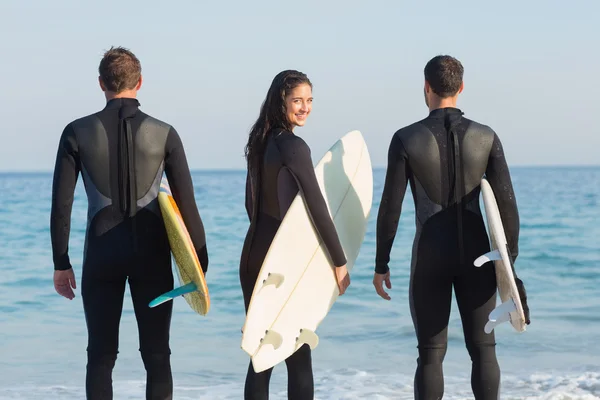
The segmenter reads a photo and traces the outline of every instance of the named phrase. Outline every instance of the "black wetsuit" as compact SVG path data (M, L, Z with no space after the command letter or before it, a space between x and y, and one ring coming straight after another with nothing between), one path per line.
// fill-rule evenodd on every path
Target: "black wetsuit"
M164 171L189 232L204 270L208 267L204 228L195 203L192 182L183 146L179 136L173 127L140 111L138 101L134 99L112 99L101 111L74 121L67 125L62 134L58 149L53 184L51 218L51 238L55 270L67 270L71 268L68 252L72 203L78 176L81 172L88 199L88 217L83 264L81 290L88 332L86 392L89 399L112 399L112 371L117 357L119 328L126 282L128 279L139 331L140 351L147 373L146 399L172 399L169 335L172 301L150 309L148 304L155 297L173 288L170 249L157 199L162 176Z
M240 266L240 279L247 311L254 286L266 254L282 220L296 195L301 190L312 220L328 251L335 267L346 265L346 259L324 199L317 182L309 148L303 140L289 131L273 131L277 133L268 137L257 185L252 185L248 176L246 188L246 208L250 221L250 225L243 248ZM310 347L304 345L286 360L288 375L288 398L299 400L313 399L314 395L311 355ZM250 362L245 385L245 400L268 400L268 390L272 369L256 374Z
M500 372L495 353L495 333L487 334L483 330L489 314L495 307L496 280L493 264L487 263L481 267L474 267L473 260L491 250L479 204L480 183L483 176L487 178L495 194L506 232L507 242L514 260L518 254L519 215L509 172L500 140L492 129L463 117L461 111L455 108L433 110L428 117L396 132L389 147L388 164L377 224L376 272L385 274L388 270L389 256L395 236L407 185L410 183L416 210L416 233L413 246L410 285L410 307L418 341L419 356L415 379L415 399L442 399L444 384L442 366L447 347L447 327L450 314L453 285L461 316L467 349L472 360L472 388L476 399L498 399Z

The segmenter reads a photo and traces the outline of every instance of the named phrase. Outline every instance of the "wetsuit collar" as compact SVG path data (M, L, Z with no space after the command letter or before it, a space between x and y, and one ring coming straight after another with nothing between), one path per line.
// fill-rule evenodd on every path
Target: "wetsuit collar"
M444 118L446 115L451 114L449 115L456 114L463 114L463 113L460 109L452 107L448 107L446 108L441 108L435 109L430 112L429 117L434 118Z
M108 101L105 107L105 109L111 109L120 108L124 106L129 107L140 107L140 104L138 100L134 98L115 98Z

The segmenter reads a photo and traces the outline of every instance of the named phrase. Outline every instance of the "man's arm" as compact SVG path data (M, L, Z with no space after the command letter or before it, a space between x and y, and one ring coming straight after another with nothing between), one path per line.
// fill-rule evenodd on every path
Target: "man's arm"
M530 324L530 312L527 301L527 294L524 284L515 271L514 264L518 256L519 249L518 245L520 225L520 221L516 199L513 188L509 169L505 157L502 144L498 136L494 132L494 141L491 149L486 172L486 177L494 193L505 232L507 243L512 259L512 270L517 288L524 312L526 324Z
M407 154L398 133L393 136L388 151L388 161L385 182L378 213L377 221L376 240L376 254L375 273L384 274L389 271L389 266L390 254L397 230L408 181L409 170L408 165Z
M78 147L74 131L71 124L65 127L60 138L55 164L52 191L50 226L51 243L52 247L54 270L68 270L72 268L68 254L71 219L71 214L75 189L80 169L80 162L78 154Z
M486 177L494 193L498 206L505 232L509 249L514 262L518 255L518 250L519 228L520 222L516 200L509 170L505 157L502 144L498 136L494 133L494 141L490 153L486 173Z
M177 204L189 233L203 271L207 272L209 262L206 243L205 230L196 204L192 179L183 145L177 131L171 127L168 136L166 144L165 171L174 200Z

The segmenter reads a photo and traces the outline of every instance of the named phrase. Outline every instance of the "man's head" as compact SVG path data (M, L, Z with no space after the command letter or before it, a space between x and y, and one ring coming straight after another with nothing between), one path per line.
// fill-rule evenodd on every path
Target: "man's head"
M111 47L104 55L99 66L99 82L102 89L105 92L107 99L119 97L136 97L136 93L140 88L142 83L141 66L140 62L134 54L127 49L120 47L115 48Z
M424 90L426 103L429 108L439 108L441 104L447 104L443 106L450 106L455 105L458 94L462 92L464 86L463 81L463 77L464 69L459 60L447 55L440 55L431 59L426 65L424 69L425 81L425 86Z

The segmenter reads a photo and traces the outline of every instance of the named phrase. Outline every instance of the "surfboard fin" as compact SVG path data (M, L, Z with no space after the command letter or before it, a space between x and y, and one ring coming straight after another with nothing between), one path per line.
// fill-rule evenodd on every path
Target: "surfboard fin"
M494 328L502 323L510 321L510 313L516 311L516 306L513 300L509 299L494 309L489 315L489 322L485 325L484 330L488 335Z
M318 346L319 340L318 335L314 331L306 329L301 329L299 335L296 339L296 350L302 346L302 345L307 344L310 346L311 350L314 350Z
M284 280L284 276L282 274L276 273L269 273L267 279L263 279L263 288L269 285L275 285L276 289L280 287Z
M498 250L494 250L494 251L489 252L479 257L474 261L474 266L479 267L486 263L490 261L496 261L501 260L501 255L499 251Z
M261 346L264 345L269 344L273 345L274 349L277 350L281 345L283 341L282 335L278 333L278 332L270 330L269 330L265 332L265 336L261 339Z
M161 304L171 300L176 297L181 296L185 294L193 292L197 290L197 286L193 281L187 284L174 289L159 296L153 300L149 303L149 307L153 308Z
M502 315L506 314L510 314L512 312L516 311L516 305L512 299L509 299L493 310L489 315L489 319L493 321L498 319L502 317Z
M510 315L511 314L508 313L501 315L498 319L494 320L489 320L486 324L484 328L485 333L488 334L492 332L495 327L505 322L511 321L510 320Z

